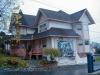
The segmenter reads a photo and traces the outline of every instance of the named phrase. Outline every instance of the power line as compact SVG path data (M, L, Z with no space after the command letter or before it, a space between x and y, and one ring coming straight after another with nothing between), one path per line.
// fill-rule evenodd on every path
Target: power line
M45 1L48 2L46 3L36 0L32 0L35 2L38 2L39 3L47 6L53 8L61 10L60 9L62 8L57 7L53 5L51 6L50 4L46 4L48 3L50 2ZM68 10L64 10L64 9L62 10L66 11Z
M51 6L50 4L47 4L37 0L32 0L34 1L41 4L46 5L46 6L54 8L59 9L59 8L55 6Z

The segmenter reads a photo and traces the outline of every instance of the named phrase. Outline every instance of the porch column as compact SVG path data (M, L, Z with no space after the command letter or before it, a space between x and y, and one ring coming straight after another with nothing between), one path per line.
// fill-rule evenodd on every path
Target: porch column
M53 38L51 38L51 48L55 48L55 39Z

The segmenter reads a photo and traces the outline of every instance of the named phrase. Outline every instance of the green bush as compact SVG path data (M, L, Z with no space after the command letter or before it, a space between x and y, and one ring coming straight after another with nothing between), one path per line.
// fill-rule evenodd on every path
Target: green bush
M41 60L40 59L39 64L43 66L49 65L47 66L56 65L57 63L57 61L49 61L45 60Z
M17 57L9 57L7 63L8 61L8 64L14 67L22 67L23 68L28 67L28 62Z
M40 60L39 63L41 65L47 65L48 63L48 61L46 60Z
M1 47L0 49L0 53L3 53L3 49Z
M20 67L24 68L29 66L28 62L24 60L20 60L19 65L18 63L18 67Z
M28 62L17 57L8 57L1 55L0 56L0 67L22 67L23 68L28 67Z
M62 55L61 54L60 50L59 50L55 48L47 48L43 49L44 54L46 55L50 55L54 57L58 57Z

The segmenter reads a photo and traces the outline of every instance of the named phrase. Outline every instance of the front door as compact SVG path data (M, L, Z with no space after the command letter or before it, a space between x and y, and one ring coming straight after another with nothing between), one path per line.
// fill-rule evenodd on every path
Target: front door
M60 50L62 54L62 56L66 56L64 57L69 56L73 56L74 51L73 50L73 42L71 41L59 41L58 43L58 47Z

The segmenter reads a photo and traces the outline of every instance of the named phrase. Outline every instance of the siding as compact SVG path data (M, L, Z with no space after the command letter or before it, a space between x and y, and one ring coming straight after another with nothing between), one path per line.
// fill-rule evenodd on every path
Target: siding
M30 28L20 27L20 34L26 35L27 34L33 34L35 30Z
M61 22L53 21L49 21L49 24L48 29L53 28L51 27L56 28L61 28L68 29L72 29L72 28L71 24Z
M39 30L44 31L40 29L39 26L45 24L47 24L47 20L46 22L47 18L46 17L41 15L38 22L38 32L39 34Z

